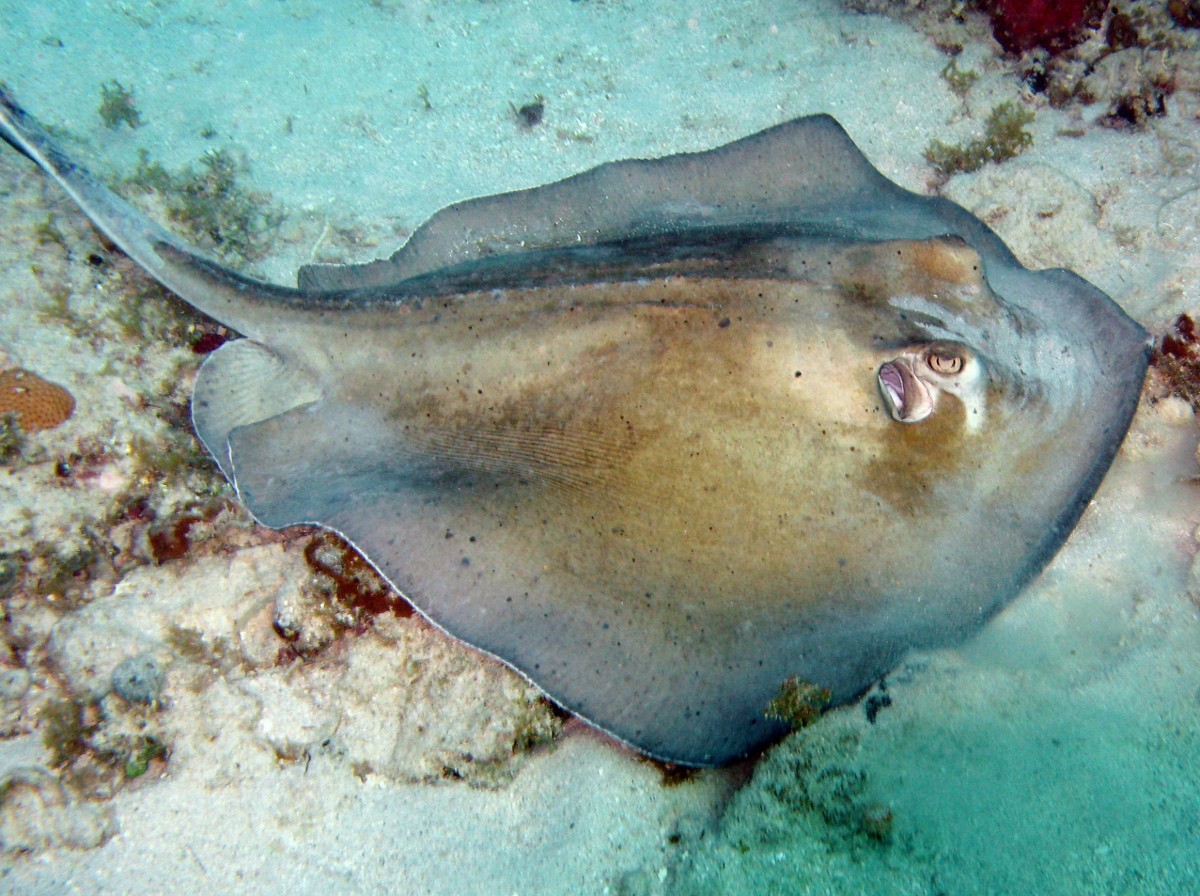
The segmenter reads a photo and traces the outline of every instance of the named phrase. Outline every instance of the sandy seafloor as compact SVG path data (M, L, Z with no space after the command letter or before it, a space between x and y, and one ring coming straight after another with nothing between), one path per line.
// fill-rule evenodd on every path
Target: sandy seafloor
M202 470L165 478L145 469L146 450L187 426L178 413L200 359L163 299L101 243L71 205L20 156L0 150L0 347L6 365L23 365L73 391L79 408L64 426L29 438L23 463L0 469L0 554L68 558L81 542L108 547L112 562L6 596L0 777L0 893L573 894L627 893L1180 894L1200 888L1200 581L1190 571L1197 546L1196 421L1181 400L1145 401L1112 470L1067 546L1032 587L967 645L909 657L887 681L893 703L869 724L861 705L833 711L749 769L707 772L668 788L656 768L574 723L549 744L511 755L516 729L558 724L519 679L414 620L386 618L361 635L344 634L309 660L280 664L271 613L305 578L300 542L273 538L230 512L191 555L157 565L147 560L136 519L113 523L113 502L136 492L164 515L216 482ZM0 2L0 77L89 167L112 178L131 171L139 149L174 169L219 146L245 153L250 187L270 193L287 216L252 273L285 282L309 258L363 260L390 253L428 214L456 199L534 185L613 159L707 148L803 113L832 112L881 171L911 189L929 190L933 174L922 153L931 139L971 137L994 104L1009 99L1036 112L1033 146L1018 159L952 178L942 191L986 219L1029 267L1068 266L1103 288L1152 332L1200 302L1200 137L1194 60L1174 54L1184 71L1164 115L1136 133L1096 127L1105 103L1056 109L1021 86L1018 63L1003 60L978 17L942 23L965 46L958 64L981 74L963 100L939 76L948 58L916 20L865 15L816 0L429 2L415 0ZM149 730L171 750L139 775L87 775L99 742ZM107 692L113 666L129 656L150 656L167 674L157 708L132 713ZM59 769L45 746L48 704L68 697L87 705L87 750ZM134 91L143 126L106 129L97 116L101 84L115 79ZM512 109L543 96L545 121L522 129ZM891 815L882 840L865 833L863 819ZM149 322L132 328L120 310L137 301ZM179 631L199 639L200 649L181 651ZM54 475L65 456L87 470Z

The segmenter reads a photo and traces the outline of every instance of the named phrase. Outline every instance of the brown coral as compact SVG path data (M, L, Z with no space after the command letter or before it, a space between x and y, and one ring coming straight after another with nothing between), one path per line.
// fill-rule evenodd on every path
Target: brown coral
M34 432L55 427L69 418L76 406L72 394L63 387L45 380L31 371L20 369L11 369L0 372L0 415L11 414L15 416L24 432Z

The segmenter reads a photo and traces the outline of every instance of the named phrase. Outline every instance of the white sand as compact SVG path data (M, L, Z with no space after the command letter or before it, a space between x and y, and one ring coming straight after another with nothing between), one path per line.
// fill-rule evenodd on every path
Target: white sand
M519 682L468 653L404 628L405 647L440 670L419 738L404 724L380 737L337 719L370 710L340 676L380 641L368 634L323 666L211 676L185 664L168 671L165 720L176 741L171 760L97 806L68 806L48 821L60 842L83 842L100 829L120 832L99 849L54 848L0 859L0 892L152 894L156 892L554 894L715 892L1181 893L1200 876L1194 849L1200 812L1200 630L1189 573L1200 509L1186 476L1198 433L1191 414L1146 410L1081 527L1045 575L971 645L910 661L892 677L893 705L870 727L857 707L834 715L860 739L854 754L836 760L864 770L870 795L896 813L891 846L828 847L823 832L795 823L795 837L736 849L713 821L728 780L719 772L664 790L655 771L597 737L571 729L556 745L520 760L497 789L405 783L456 743L482 744L488 718L505 720ZM99 172L129 172L140 148L172 168L219 146L246 152L255 188L270 191L289 213L279 246L257 270L284 283L311 256L361 260L389 253L431 212L453 200L541 183L610 159L706 148L799 114L833 112L876 165L903 186L924 190L931 175L921 153L931 139L969 136L996 101L1019 98L1019 82L981 45L969 45L960 64L982 72L965 108L938 75L947 57L908 25L809 0L632 3L613 0L498 2L101 2L46 5L0 0L0 76L43 121L66 129L69 149ZM1082 138L1059 133L1086 125L1103 109L1055 111L1038 102L1034 147L1018 160L953 180L946 192L989 221L1028 265L1068 265L1106 290L1148 327L1200 302L1200 209L1194 95L1185 89L1169 100L1170 115L1137 136L1090 128ZM28 306L46 301L47 279L71 285L75 312L93 320L106 300L128 298L127 281L100 289L78 259L97 244L63 199L10 152L1 158L0 350L81 396L76 430L45 437L47 459L82 432L125 445L134 432L160 438L163 427L132 396L185 387L194 355L140 349L105 324L92 340ZM244 633L251 653L270 644L262 601L299 569L294 552L263 565L259 578L205 576L205 564L176 564L121 633L71 640L60 630L55 664L35 669L34 693L104 675L138 632L160 637L163 614L213 637ZM7 539L55 538L103 494L54 491L50 468L2 493ZM144 127L106 130L96 117L100 84L114 78L134 90ZM8 741L0 741L0 771L47 761L18 699ZM32 228L52 211L75 258L35 240ZM518 128L510 108L543 95L547 119L533 131ZM58 614L22 611L23 637L46 640ZM370 759L375 772L358 778L352 764ZM134 474L111 458L113 476Z

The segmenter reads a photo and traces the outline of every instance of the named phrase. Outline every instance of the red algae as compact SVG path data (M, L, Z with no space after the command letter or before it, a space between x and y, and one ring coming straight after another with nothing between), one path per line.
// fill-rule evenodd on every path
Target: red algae
M223 332L211 331L206 331L197 336L191 344L191 349L194 354L208 354L219 348L228 341L228 337Z
M1108 0L985 0L984 5L991 17L994 36L1008 53L1021 53L1039 46L1056 54L1068 49L1085 39L1087 30L1098 27L1108 6Z
M213 501L188 507L152 523L146 532L147 544L151 555L158 564L184 557L192 547L196 537L194 531L195 527L212 522L226 505L223 501Z
M338 602L346 607L370 617L389 611L399 617L413 616L414 608L390 586L361 555L342 539L334 534L326 532L315 536L304 549L304 556L311 569L326 580Z
M1197 331L1197 325L1190 315L1182 313L1173 320L1162 337L1156 340L1151 360L1151 369L1157 376L1161 385L1158 391L1164 394L1181 398L1189 403L1194 411L1200 409L1200 335Z

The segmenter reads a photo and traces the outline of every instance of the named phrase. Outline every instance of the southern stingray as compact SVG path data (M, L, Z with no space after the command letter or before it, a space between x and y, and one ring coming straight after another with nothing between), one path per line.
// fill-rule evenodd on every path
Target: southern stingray
M1067 537L1111 462L1137 402L1148 356L1147 334L1098 289L1066 270L1027 271L986 225L952 202L907 192L878 173L830 116L799 118L707 152L611 163L549 186L457 203L436 214L391 258L360 265L303 267L297 289L268 285L221 267L142 215L65 157L9 96L0 95L0 135L50 173L119 247L184 300L244 336L213 353L199 372L192 407L196 431L255 518L270 528L309 523L341 533L436 626L519 670L562 706L649 755L699 766L730 762L778 736L782 726L763 713L788 678L827 690L835 703L855 699L911 648L946 644L977 629L1040 571Z

